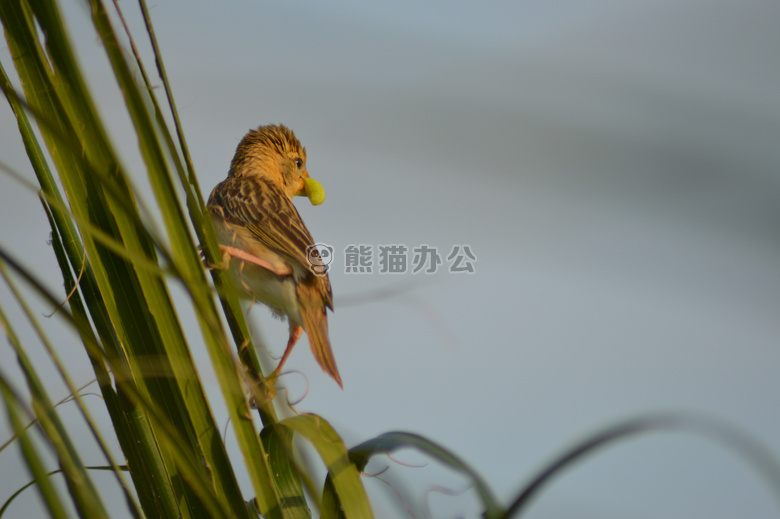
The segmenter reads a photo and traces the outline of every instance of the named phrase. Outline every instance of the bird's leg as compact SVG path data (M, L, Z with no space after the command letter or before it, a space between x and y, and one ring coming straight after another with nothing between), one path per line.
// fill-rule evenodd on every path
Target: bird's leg
M265 269L279 276L285 276L293 273L292 267L284 264L276 266L269 262L257 256L251 254L238 248L222 244L218 246L223 253L221 264L215 265L208 265L209 268L227 269L229 265L230 259L234 257L253 264Z
M277 367L274 371L268 378L273 380L278 377L284 364L292 351L294 346L302 335L303 329L300 325L290 325L290 334L287 346Z
M231 256L230 252L225 250L225 246L219 245L220 249L222 252L222 257L220 262L215 264L208 261L205 249L203 246L199 246L201 257L202 262L207 270L227 270L229 267L229 263Z

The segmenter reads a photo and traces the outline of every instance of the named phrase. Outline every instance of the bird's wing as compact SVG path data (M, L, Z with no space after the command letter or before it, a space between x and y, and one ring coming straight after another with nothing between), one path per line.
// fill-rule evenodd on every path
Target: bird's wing
M217 188L209 201L209 206L221 206L226 222L246 228L254 239L294 264L302 267L317 278L317 284L327 306L332 308L332 292L328 276L317 273L307 255L307 249L314 244L314 240L292 202L272 181L264 179L241 179L230 177Z

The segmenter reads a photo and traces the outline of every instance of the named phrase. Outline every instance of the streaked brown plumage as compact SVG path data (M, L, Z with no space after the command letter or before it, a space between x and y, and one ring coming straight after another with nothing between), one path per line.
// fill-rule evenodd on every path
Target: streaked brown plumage
M290 335L285 352L271 378L277 377L301 333L305 329L314 356L324 371L342 385L329 340L326 308L333 309L331 286L327 274L314 270L306 249L315 243L292 202L293 196L304 194L304 179L309 177L306 167L306 152L292 131L281 125L267 125L248 132L239 144L226 179L213 189L207 204L223 254L222 267L229 268L243 288L253 297L270 307L276 314L289 319Z

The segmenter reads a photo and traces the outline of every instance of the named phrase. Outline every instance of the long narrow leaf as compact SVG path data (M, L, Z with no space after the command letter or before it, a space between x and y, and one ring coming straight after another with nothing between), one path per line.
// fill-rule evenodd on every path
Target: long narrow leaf
M413 448L427 455L448 467L463 474L471 481L483 504L484 510L484 517L489 518L499 517L504 511L481 476L472 468L452 452L420 435L404 432L388 432L360 444L350 449L349 457L359 470L363 471L371 457L380 454L387 454L403 448Z
M321 511L323 518L337 517L341 511L347 519L366 519L374 517L357 468L351 461L348 452L344 443L329 423L321 417L311 414L302 414L285 420L279 423L304 437L317 451L328 470L328 477L338 498L338 508L323 507Z
M209 488L203 467L197 464L192 452L187 452L188 445L178 434L176 429L168 426L170 422L156 403L150 400L130 386L124 385L124 391L120 393L120 398L126 398L130 406L138 412L146 412L159 427L157 434L171 446L171 455L176 465L181 468L183 483L187 483L198 493L210 517L219 518L229 516L227 509L223 508ZM7 252L0 248L0 259L24 279L41 296L53 306L57 306L58 302L53 295L46 290L31 273L10 257ZM90 337L89 324L72 315L63 308L57 314L84 337ZM85 345L90 355L99 355L101 350L95 338L91 337L85 340ZM144 438L138 435L138 442ZM149 439L154 444L155 437ZM127 381L118 381L123 385Z
M33 398L32 404L35 415L56 453L75 505L81 514L87 517L93 518L109 517L106 510L93 483L87 473L77 451L58 416L51 401L26 352L18 339L4 313L0 307L0 320L16 356L20 368ZM7 273L4 266L0 261L0 273L7 279Z
M50 480L37 449L29 437L27 429L22 423L20 416L20 396L14 393L4 376L0 373L0 393L6 408L6 412L10 423L19 441L25 462L36 482L38 490L50 515L54 519L68 519L62 500ZM0 510L0 517L3 516L13 497L12 495Z
M663 431L679 431L690 432L713 440L738 454L762 476L780 505L780 464L773 453L743 432L720 421L685 413L662 413L642 416L627 420L599 431L581 441L557 457L541 469L519 493L507 510L503 517L508 518L518 516L526 509L534 497L564 471L586 456L622 440L645 433Z

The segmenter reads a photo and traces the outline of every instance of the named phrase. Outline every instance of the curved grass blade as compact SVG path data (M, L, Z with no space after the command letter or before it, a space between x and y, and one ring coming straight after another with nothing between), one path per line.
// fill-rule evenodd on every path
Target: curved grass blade
M662 431L679 431L693 433L715 441L738 454L762 476L773 492L776 498L780 503L780 464L774 454L760 443L743 432L721 421L682 413L666 413L641 416L630 419L596 432L560 455L540 470L522 490L506 511L505 518L517 516L527 508L533 497L554 479L576 462L602 448L640 434Z
M315 448L328 470L328 480L333 489L324 491L321 515L322 519L339 517L341 513L348 519L367 519L374 517L356 465L350 461L349 454L343 441L328 422L319 416L311 414L302 414L281 421L280 424L301 435ZM332 491L337 498L338 507L325 507L325 496ZM329 501L334 504L333 500Z
M371 457L382 454L388 454L403 448L413 448L427 455L453 470L466 476L473 484L484 506L483 517L490 518L501 517L503 510L484 480L477 472L452 452L420 435L406 432L388 432L360 444L349 450L350 459L362 473Z

